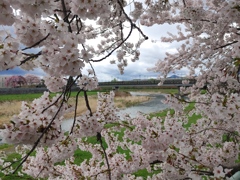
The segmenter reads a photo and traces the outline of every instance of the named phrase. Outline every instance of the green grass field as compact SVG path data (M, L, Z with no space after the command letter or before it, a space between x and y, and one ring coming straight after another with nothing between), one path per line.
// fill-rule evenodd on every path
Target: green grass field
M40 97L43 94L41 93L37 93L35 94L12 94L4 95L0 95L0 102L9 101L31 101L35 99ZM97 91L90 91L86 93L89 95L97 95ZM71 97L75 97L77 93L78 92L72 92L71 95ZM52 96L56 95L56 93L51 93L50 96ZM79 96L83 96L83 92L79 94Z

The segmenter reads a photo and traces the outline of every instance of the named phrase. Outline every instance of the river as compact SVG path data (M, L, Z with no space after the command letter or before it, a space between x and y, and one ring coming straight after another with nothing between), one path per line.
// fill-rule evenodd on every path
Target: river
M158 112L167 108L169 106L165 104L163 104L162 100L166 99L164 98L166 97L162 94L152 93L154 94L149 93L135 92L129 92L134 96L149 96L150 98L150 100L146 102L141 103L134 106L132 106L122 110L120 110L120 114L128 113L131 117L135 117L137 113L137 112L141 112L145 114L153 113L154 112Z
M150 98L150 100L146 102L141 103L133 106L122 109L119 112L120 119L123 114L128 114L132 117L134 117L136 116L138 112L143 112L141 113L147 114L155 112L158 112L167 108L168 108L168 105L164 104L163 104L162 100L166 99L164 98L166 97L162 94L153 93L135 92L130 92L132 96L149 96ZM68 120L63 122L62 127L63 130L66 131L70 130L73 120Z

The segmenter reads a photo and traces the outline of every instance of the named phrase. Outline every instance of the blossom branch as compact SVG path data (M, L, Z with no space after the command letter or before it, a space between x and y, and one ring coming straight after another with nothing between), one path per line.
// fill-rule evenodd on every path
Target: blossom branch
M129 38L132 33L134 27L135 28L141 33L141 34L144 38L146 40L149 38L143 33L139 27L137 27L135 23L133 23L129 16L128 16L124 10L123 5L122 7L122 2L121 2L118 0L118 4L120 5L121 9L121 10L125 16L127 20L128 20L131 26L130 25L130 30L126 38L122 40L119 44L120 45L118 45L110 51L107 55L102 58L98 60L88 60L94 62L99 62L105 59L110 56L113 52L124 44ZM123 38L122 35L121 37Z
M30 151L23 157L19 165L17 166L13 172L13 174L17 172L17 171L28 158L33 152L36 148L40 142L40 141L46 133L50 128L57 116L61 109L63 105L64 101L62 101L59 108L58 109L51 121L46 128L43 129L43 131L37 140L34 144Z
M42 111L42 113L48 109L52 106L56 104L63 95L65 97L63 97L65 102L66 101L69 99L71 92L70 94L71 88L75 83L79 76L73 81L71 76L70 78L69 76L68 82L66 86L65 91L61 93L61 95L51 104ZM67 99L66 97L67 95Z
M99 62L105 59L111 55L115 50L121 47L121 45L125 43L130 36L132 32L133 29L131 25L131 27L130 30L127 36L123 41L118 44L120 45L118 45L110 51L107 55L100 59L96 60L88 60L94 62Z
M41 134L34 144L30 151L23 157L20 163L15 169L13 173L13 174L17 172L17 171L28 158L36 148L40 142L40 141L46 133L50 128L57 116L61 110L61 107L62 109L64 102L65 104L65 98L67 94L71 88L72 84L76 83L70 78L69 77L68 83L68 87L67 85L63 94L61 96L63 95L64 98L63 99L61 102L60 106L59 106L57 111L53 117L51 121L46 128L44 128ZM51 106L57 102L60 98L58 98L53 104L48 107L47 108L47 109ZM45 111L46 109L42 110Z
M188 101L182 98L177 97L179 96L174 95L175 98L181 102L187 103L192 104L190 103L195 103L208 105L210 104L206 102L204 102L192 101Z

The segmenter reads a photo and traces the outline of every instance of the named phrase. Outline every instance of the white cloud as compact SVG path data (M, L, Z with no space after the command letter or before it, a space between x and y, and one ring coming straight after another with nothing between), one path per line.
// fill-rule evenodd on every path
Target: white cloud
M140 26L145 35L146 35L150 38L141 45L140 50L141 55L139 61L133 62L129 61L127 67L126 67L123 75L120 74L116 64L114 66L108 62L112 59L108 57L108 60L97 63L92 63L98 76L100 81L109 81L115 78L120 80L143 79L152 77L156 77L159 75L156 73L150 72L146 69L154 67L156 62L160 59L164 59L166 52L171 53L176 52L176 48L180 46L178 42L166 43L161 42L160 40L162 36L167 36L168 31L173 34L177 34L176 25L171 25L166 24L162 25L156 25L149 27ZM136 41L140 36L139 32L135 29L129 41ZM45 72L38 68L28 73L33 73L39 76L43 77ZM31 50L31 53L37 52L41 49ZM84 69L85 74L87 69L91 67L88 65ZM177 72L179 73L183 72L185 73L187 69L182 70ZM21 71L17 72L25 74L29 72ZM13 28L8 29L13 33ZM10 71L13 73L14 75L14 71Z
M160 39L160 35L159 31L162 27L158 26L154 26L153 29L144 27L143 29L146 33L147 35L151 37L152 38L145 41L144 41L139 50L140 50L140 57L138 61L134 62L128 61L128 66L126 67L123 75L120 74L116 65L116 64L111 65L107 59L107 61L103 61L99 63L93 63L93 67L95 68L96 73L99 77L99 81L109 81L115 78L119 80L143 79L148 78L156 77L160 74L158 73L150 72L146 69L154 67L156 63L159 59L164 59L165 55L166 52L170 53L174 53L179 46L179 43L175 42L171 43L166 43L159 41L157 41L153 42L152 40ZM139 34L135 32L133 35L130 40L135 40L139 38ZM168 26L164 25L162 26L167 30L171 30L176 31L176 29L174 28L169 28ZM177 72L180 73L185 74L186 70L181 70ZM161 35L167 35L167 33L166 32ZM91 66L85 66L88 68Z

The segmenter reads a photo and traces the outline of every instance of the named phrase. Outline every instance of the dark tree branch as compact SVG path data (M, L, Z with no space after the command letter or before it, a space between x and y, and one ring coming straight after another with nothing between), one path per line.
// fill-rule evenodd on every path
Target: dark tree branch
M123 40L124 39L123 32L123 26L121 21L119 25L120 26L121 34L121 39Z
M68 22L72 23L75 18L77 18L77 15L74 15L70 21Z
M41 52L43 51L39 51L37 54L31 55L25 59L20 62L20 66L21 65L34 58L36 58L43 53Z
M52 106L56 104L63 95L64 95L64 99L66 102L69 98L71 93L70 94L71 88L74 84L78 78L79 76L73 81L71 75L68 80L68 82L64 91L65 92L62 92L60 96L51 104L42 111L42 113ZM67 99L66 97L67 95Z
M154 161L150 163L150 165L159 164L160 162L160 164L164 162L159 160L154 160Z
M105 159L107 164L108 170L109 180L111 180L111 171L108 159L107 154L103 145L101 134L102 133L97 132L97 141L100 142L101 147L104 153Z
M192 103L196 104L194 103L201 104L209 105L209 103L202 102L194 101L188 101L181 97L180 99L177 95L174 95L174 96L178 101L191 104Z
M95 77L96 75L95 71L91 62L89 62L89 64L91 67L93 71L94 75Z
M120 0L117 1L119 5L120 6L122 11L126 18L128 20L132 27L137 29L141 34L144 38L146 41L148 38L142 31L139 27L137 27L135 23L133 23L131 19L124 10L122 3Z
M65 89L66 93L65 99L66 97L65 101L66 100L67 102L70 97L71 93L71 89L73 85L75 82L76 81L74 81L72 76L71 75L68 79L67 84L65 88L66 90Z
M82 28L82 22L80 18L78 18L77 14L76 16L76 22L77 30L77 34L79 34ZM79 25L80 23L80 27Z
M184 5L185 8L186 6L185 0L182 0Z
M202 130L195 133L190 133L190 136L198 134L208 130L214 130L225 131L230 134L234 136L236 136L240 138L240 135L237 134L237 132L231 131L226 129L220 128L206 128Z
M68 31L72 33L71 23L69 22L68 18L71 13L70 11L67 11L66 7L65 2L64 0L61 0L62 8L63 8L64 20L63 18L64 22L66 22L68 25ZM66 13L68 12L68 14Z
M91 108L89 104L87 93L86 89L85 91L84 89L84 95L87 109L90 111L90 116L94 115L92 113L92 112Z
M76 96L75 105L74 117L73 122L70 133L71 135L73 132L73 130L75 126L76 120L77 111L78 103L78 99L79 95L82 90L79 90Z
M215 50L226 47L233 44L237 43L239 41L234 41L230 43L228 43L226 44L218 47L213 50Z
M19 160L13 161L3 161L5 162L9 162L11 163L7 166L6 166L0 170L4 170L12 166L16 163L20 162L21 160L20 158Z
M214 173L210 171L206 171L193 169L193 170L190 171L196 172L201 175L213 176L214 174Z

